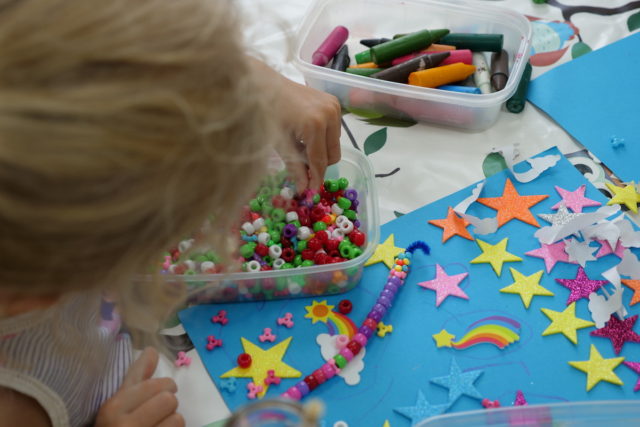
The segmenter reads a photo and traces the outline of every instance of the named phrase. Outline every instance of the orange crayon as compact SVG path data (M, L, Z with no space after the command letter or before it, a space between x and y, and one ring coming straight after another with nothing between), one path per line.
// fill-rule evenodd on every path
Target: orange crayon
M437 44L431 44L431 45L421 51L422 53L433 52L447 51L456 50L456 46L451 45Z
M411 73L409 76L409 84L419 86L432 88L463 80L474 73L475 69L475 66L462 63L453 64L437 67Z
M366 63L351 65L350 64L349 68L379 68L379 67L376 63L372 62L366 62Z

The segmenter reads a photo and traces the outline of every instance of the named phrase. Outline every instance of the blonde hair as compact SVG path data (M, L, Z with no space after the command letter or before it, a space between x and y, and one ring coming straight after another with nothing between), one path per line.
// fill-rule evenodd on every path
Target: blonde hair
M0 0L0 287L11 292L46 295L91 289L115 289L127 326L150 332L157 330L159 318L167 314L167 303L176 299L156 281L135 281L134 276L154 270L165 250L199 227L207 216L214 218L212 243L222 245L232 220L264 171L265 150L283 135L267 114L273 98L259 81L244 53L239 17L230 0Z

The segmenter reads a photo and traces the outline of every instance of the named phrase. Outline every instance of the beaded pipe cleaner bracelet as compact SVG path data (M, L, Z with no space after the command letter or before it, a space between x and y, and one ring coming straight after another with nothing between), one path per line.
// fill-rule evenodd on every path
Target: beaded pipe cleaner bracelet
M421 249L427 256L430 251L428 245L421 241L415 241L404 252L397 255L394 260L394 267L390 271L385 285L374 305L355 335L340 351L340 352L309 375L283 393L281 397L298 401L322 384L337 374L366 346L369 339L376 330L377 325L391 307L397 292L404 283L409 271L410 262L412 254L416 249Z

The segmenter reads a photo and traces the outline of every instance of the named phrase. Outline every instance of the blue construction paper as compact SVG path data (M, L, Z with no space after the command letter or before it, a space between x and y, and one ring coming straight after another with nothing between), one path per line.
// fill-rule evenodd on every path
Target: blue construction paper
M381 426L386 419L394 427L410 425L410 420L393 410L415 406L419 389L431 406L448 404L449 390L429 380L449 375L453 356L462 372L484 371L473 384L482 396L508 406L513 403L517 390L522 390L529 404L592 400L635 399L638 395L632 391L638 375L621 364L614 372L624 381L624 387L602 382L589 392L585 390L586 374L569 366L567 362L589 359L589 345L594 343L604 358L616 357L609 340L588 336L592 328L578 330L578 345L574 345L560 333L542 338L541 333L551 323L539 308L563 311L570 291L555 282L554 278L575 278L578 266L559 262L550 274L543 273L541 285L555 293L555 297L535 296L527 310L518 295L500 293L499 289L512 284L510 265L527 276L544 269L544 260L523 255L540 246L532 234L538 229L514 219L493 234L479 237L493 244L509 236L507 250L523 258L523 262L505 263L501 277L497 277L489 264L469 264L480 252L476 243L457 236L442 244L442 230L426 222L431 219L445 218L448 206L453 206L470 195L471 186L383 225L381 229L381 242L392 232L397 246L406 247L418 238L431 246L431 255L414 254L412 271L383 322L393 325L393 332L382 338L374 336L367 347L360 384L348 387L341 378L335 377L310 394L324 400L327 407L325 426L341 420L355 426ZM384 284L388 271L382 262L365 268L361 283L350 292L335 296L264 302L197 306L181 311L180 317L214 382L219 383L219 376L235 366L236 357L242 352L240 335L266 349L275 344L258 342L258 338L264 327L272 327L278 342L291 336L293 340L283 360L306 376L323 363L316 337L333 329L326 324L305 319L306 309L315 300L337 306L339 300L348 299L354 304L350 318L359 326L366 316ZM521 323L521 340L501 350L489 344L483 344L463 350L436 347L432 335L445 328L459 339L470 324L488 316L505 316ZM551 207L560 200L554 184L571 191L587 182L586 197L605 202L604 198L563 156L559 163L532 182L523 185L512 179L520 195L549 194L549 198L532 208L534 214L552 212ZM435 292L417 286L418 282L434 279L436 263L442 265L448 274L470 273L460 286L469 295L469 301L449 296L439 308L435 308ZM489 178L481 197L500 197L509 172L504 171ZM593 279L602 279L600 273L619 262L613 254L587 264L586 273ZM238 379L238 390L235 394L221 393L232 410L248 402L245 388L250 379ZM446 412L483 409L479 400L463 394ZM620 354L632 361L640 360L640 344L627 343ZM496 211L474 202L468 213L481 217L494 216ZM211 334L224 340L224 346L210 352L205 349L206 337ZM300 379L285 379L280 386L271 387L266 395L275 397ZM276 324L276 318L293 312L295 325L291 330ZM227 310L229 322L226 326L211 323L210 318L221 309ZM585 299L575 305L578 318L592 320ZM627 305L632 293L626 287L622 299ZM640 304L629 309L630 315L639 312ZM542 154L560 154L554 147ZM585 213L597 209L590 206Z
M640 180L640 170L638 163L640 156L640 129L637 124L640 113L640 44L640 33L636 33L621 40L561 65L545 73L531 82L528 93L529 100L543 110L561 126L603 162L621 179L627 182ZM620 140L624 141L622 145L618 144Z

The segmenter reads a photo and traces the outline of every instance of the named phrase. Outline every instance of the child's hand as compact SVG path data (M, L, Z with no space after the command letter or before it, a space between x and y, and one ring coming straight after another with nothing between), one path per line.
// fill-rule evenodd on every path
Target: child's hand
M146 348L137 360L131 365L119 390L107 401L103 404L98 413L95 427L149 427L153 426L170 427L184 427L184 420L180 414L176 413L178 402L175 396L177 389L175 382L169 378L151 378L158 363L158 354L156 350L151 348Z

